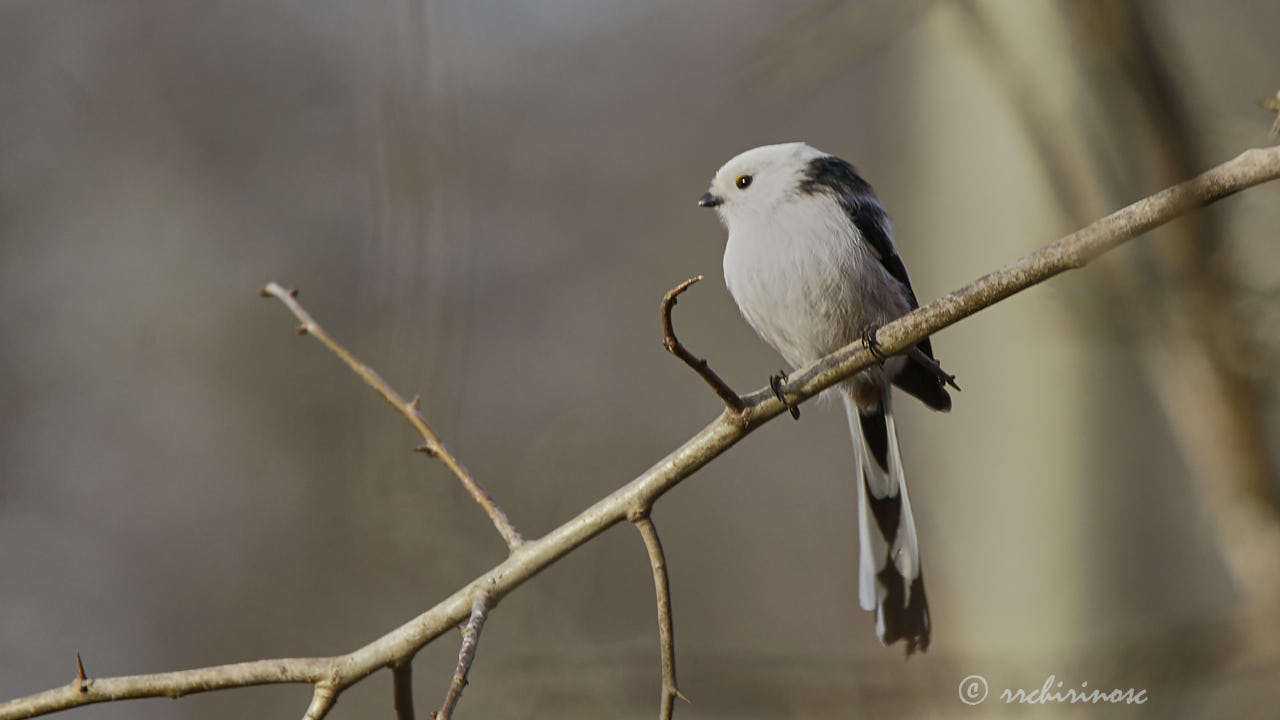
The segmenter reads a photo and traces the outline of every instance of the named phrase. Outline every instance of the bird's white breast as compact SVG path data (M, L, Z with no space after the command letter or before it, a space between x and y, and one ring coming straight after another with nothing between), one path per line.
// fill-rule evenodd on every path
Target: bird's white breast
M729 236L724 258L726 285L750 326L789 363L797 368L858 338L869 324L882 324L910 309L901 285L884 270L847 215L829 195L792 197L769 213L729 218Z

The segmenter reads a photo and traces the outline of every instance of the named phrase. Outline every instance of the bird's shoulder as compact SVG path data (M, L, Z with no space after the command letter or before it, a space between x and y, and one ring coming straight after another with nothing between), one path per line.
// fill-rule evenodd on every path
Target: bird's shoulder
M905 266L892 241L890 220L869 182L860 176L851 164L835 156L825 155L808 161L798 188L800 195L826 194L833 198L856 229L872 254L892 277L903 285L913 308L918 306Z

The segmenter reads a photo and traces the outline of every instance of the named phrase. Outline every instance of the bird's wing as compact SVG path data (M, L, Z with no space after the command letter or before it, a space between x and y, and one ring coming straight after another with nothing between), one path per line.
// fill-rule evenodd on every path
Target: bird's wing
M902 285L913 309L918 306L905 266L898 255L891 239L889 219L870 184L858 174L851 164L834 156L827 155L810 160L798 188L802 194L829 193L835 198L878 260L888 273Z
M918 301L913 291L905 265L897 253L891 238L890 221L869 183L861 177L849 163L834 156L823 156L810 161L800 185L801 193L828 192L835 198L875 257L890 276L899 282L912 309L918 308ZM912 359L908 359L902 370L893 380L894 384L938 410L949 410L951 406L950 396L936 375ZM916 345L927 356L932 359L933 355L930 341L927 337Z

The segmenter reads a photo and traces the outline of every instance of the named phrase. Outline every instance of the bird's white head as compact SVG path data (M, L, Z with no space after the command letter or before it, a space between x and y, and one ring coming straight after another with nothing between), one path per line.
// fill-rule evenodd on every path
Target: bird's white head
M714 207L726 226L761 215L771 214L798 192L810 162L827 154L803 142L795 142L757 147L741 153L724 164L716 173L707 192L702 195L697 204L704 207Z

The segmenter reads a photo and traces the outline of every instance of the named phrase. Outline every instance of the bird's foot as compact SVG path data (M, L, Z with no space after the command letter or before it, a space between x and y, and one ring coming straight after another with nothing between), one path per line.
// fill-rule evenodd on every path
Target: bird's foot
M769 376L769 385L774 394L784 405L790 413L794 420L798 420L800 415L799 407L791 404L786 398L782 390L782 384L786 382L788 378L786 373L780 370L778 374Z
M879 326L875 324L870 324L862 332L861 339L864 346L868 351L879 363L882 368L885 362L886 357L880 350L880 344L876 338Z
M908 355L918 363L937 377L943 385L948 385L958 391L962 390L955 381L956 376L945 371L937 360L926 355L920 350L918 346L913 346Z

